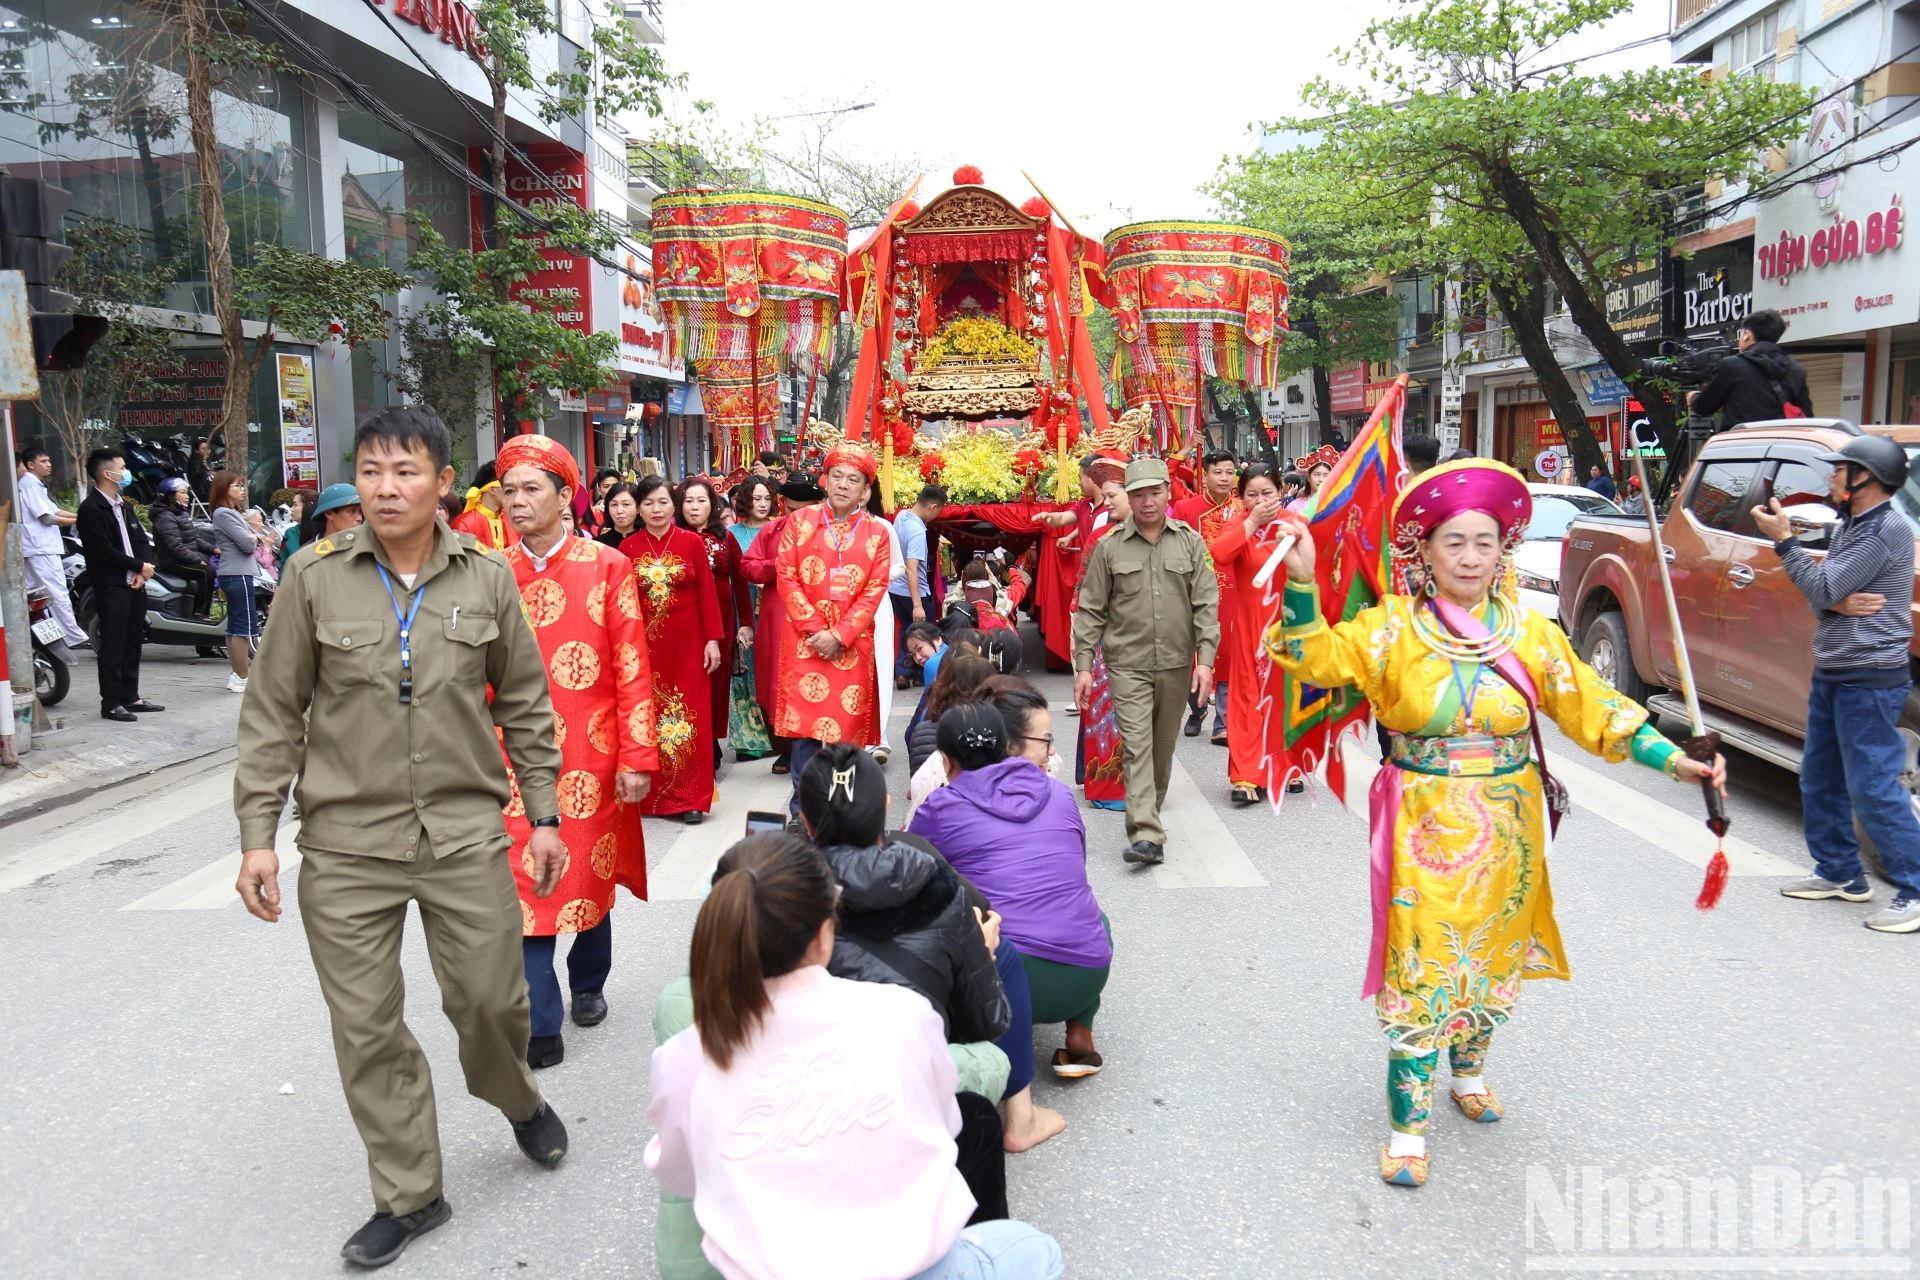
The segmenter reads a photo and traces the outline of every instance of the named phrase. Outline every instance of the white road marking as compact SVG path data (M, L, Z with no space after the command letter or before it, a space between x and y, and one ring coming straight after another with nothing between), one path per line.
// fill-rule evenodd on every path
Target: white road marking
M1161 812L1162 822L1169 834L1165 862L1150 871L1157 888L1240 888L1263 887L1267 884L1195 781L1176 757L1172 766L1167 798Z
M83 862L106 855L130 843L148 840L157 826L180 821L219 804L231 804L233 783L231 772L221 771L155 798L151 812L129 812L123 807L96 819L65 828L57 835L46 839L24 838L17 847L0 854L0 893L14 890Z
M240 900L235 888L239 865L237 850L119 909L125 911L174 910L212 910L239 905ZM275 849L280 861L279 878L283 899L302 858L294 842L300 825L295 821L281 826L276 832Z
M746 816L751 809L785 814L791 792L790 776L770 774L771 761L733 769L722 783L718 801L701 826L683 829L659 864L648 869L648 897L650 901L697 899L704 896L718 858L743 836Z
M1713 856L1714 842L1699 816L1645 795L1592 769L1568 759L1564 750L1552 762L1552 772L1566 786L1575 805L1683 861L1703 869ZM1368 817L1367 791L1380 768L1370 735L1363 744L1350 739L1344 743L1347 782L1346 806L1364 822ZM1805 873L1805 867L1763 850L1732 834L1723 843L1732 876L1797 876Z

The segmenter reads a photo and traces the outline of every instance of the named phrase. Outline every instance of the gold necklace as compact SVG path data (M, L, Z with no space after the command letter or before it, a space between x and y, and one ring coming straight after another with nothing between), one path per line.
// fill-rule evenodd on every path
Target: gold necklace
M1440 624L1435 611L1416 602L1412 610L1412 625L1415 636L1428 650L1453 662L1485 663L1495 661L1513 649L1521 637L1522 623L1518 611L1496 598L1491 601L1496 620L1485 638L1473 639L1457 636Z

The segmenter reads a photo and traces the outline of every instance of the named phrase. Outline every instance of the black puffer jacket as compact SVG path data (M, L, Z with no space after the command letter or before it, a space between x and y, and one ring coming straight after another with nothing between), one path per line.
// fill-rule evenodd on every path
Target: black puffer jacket
M937 750L937 721L932 717L925 717L911 729L907 742L910 776L917 773L924 764Z
M992 953L988 950L959 875L941 859L900 839L874 848L830 846L823 851L843 887L839 927L828 971L841 978L906 986L924 995L943 1018L949 1043L966 1043L998 1039L1010 1026L1011 1012Z
M158 502L149 510L160 566L182 565L198 568L206 568L207 558L199 540L199 535L187 510L172 502Z

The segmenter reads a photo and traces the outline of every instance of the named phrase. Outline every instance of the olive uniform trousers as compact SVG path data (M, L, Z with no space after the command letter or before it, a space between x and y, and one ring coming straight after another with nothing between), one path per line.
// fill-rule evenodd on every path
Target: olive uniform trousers
M417 903L444 1012L456 1030L467 1090L517 1122L532 1118L541 1105L541 1094L526 1061L531 1019L523 959L521 910L503 839L436 857L422 829L416 856L407 860L307 851L299 869L299 907L318 981L330 1012L338 1068L350 1112L366 1147L376 1210L400 1216L421 1208L441 1194L442 1171L436 1109L427 1059L403 1018L405 993L400 954L409 902Z
M1145 840L1164 847L1167 836L1159 813L1168 789L1174 752L1188 708L1187 701L1191 686L1191 667L1183 666L1158 672L1109 667L1110 693L1122 741L1127 837L1130 843Z

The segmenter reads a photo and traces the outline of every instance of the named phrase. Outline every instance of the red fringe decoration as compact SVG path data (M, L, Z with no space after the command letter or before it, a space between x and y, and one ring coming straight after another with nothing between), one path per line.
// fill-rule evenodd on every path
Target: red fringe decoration
M1051 208L1046 200L1036 195L1030 198L1020 206L1022 212L1032 217L1043 218L1050 216Z
M1729 863L1722 849L1717 848L1708 866L1703 884L1695 903L1696 908L1704 911L1713 909L1721 899L1730 875Z
M952 176L953 185L982 185L984 180L984 173L977 165L965 164L956 169Z
M1034 256L1034 235L1028 232L968 232L930 233L920 232L906 235L905 262L915 265L993 261L1026 261Z

